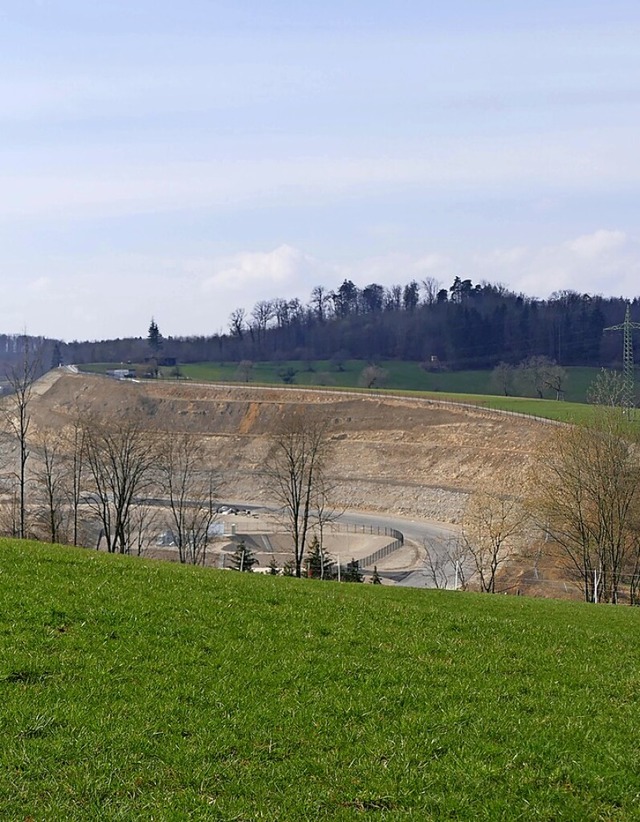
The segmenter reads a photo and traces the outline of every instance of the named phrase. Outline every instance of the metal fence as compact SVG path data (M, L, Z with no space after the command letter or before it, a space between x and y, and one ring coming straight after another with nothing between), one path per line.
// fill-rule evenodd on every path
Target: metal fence
M389 529L399 536L392 542L360 560L360 567L370 567L376 564L377 562L393 553L399 549L404 545L404 535L400 532L393 529Z
M335 527L334 530L341 532L352 533L358 533L391 537L393 540L386 545L372 553L358 560L359 568L371 567L383 558L388 556L399 549L404 545L404 534L398 530L388 527L365 525L346 524Z

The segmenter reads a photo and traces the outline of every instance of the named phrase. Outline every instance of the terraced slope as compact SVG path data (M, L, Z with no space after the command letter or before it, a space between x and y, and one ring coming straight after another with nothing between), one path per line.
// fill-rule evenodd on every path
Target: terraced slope
M476 489L506 489L517 495L522 488L532 453L550 429L538 421L493 412L404 397L356 395L309 390L162 382L129 383L101 377L60 372L47 376L32 402L34 427L55 428L68 424L80 408L111 415L128 412L136 415L148 429L161 432L189 431L202 436L203 455L220 468L230 497L259 500L263 494L263 468L269 446L269 435L287 407L314 408L328 419L334 445L331 473L337 481L345 503L354 508L383 511L447 522L457 522L468 494Z

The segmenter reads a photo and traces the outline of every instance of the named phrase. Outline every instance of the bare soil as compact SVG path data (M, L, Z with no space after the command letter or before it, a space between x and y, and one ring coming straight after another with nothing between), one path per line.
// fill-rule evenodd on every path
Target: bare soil
M184 430L201 436L203 456L218 467L224 479L226 498L258 501L265 498L264 467L270 445L269 437L286 409L294 407L302 413L321 415L328 423L332 443L331 472L345 506L453 523L459 522L468 495L476 489L508 491L517 497L523 493L529 464L538 445L549 434L549 427L541 422L497 412L413 398L293 389L154 381L137 383L84 374L73 374L61 369L49 373L38 383L31 407L34 430L68 426L78 412L121 417L135 415L147 429L169 436Z

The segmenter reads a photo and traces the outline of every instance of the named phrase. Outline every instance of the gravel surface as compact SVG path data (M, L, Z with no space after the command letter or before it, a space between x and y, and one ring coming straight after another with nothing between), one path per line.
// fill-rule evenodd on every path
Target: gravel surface
M188 431L201 436L203 458L218 467L225 483L225 497L259 501L265 498L264 468L270 446L269 435L287 408L298 407L306 414L316 413L327 420L332 445L330 471L341 503L345 507L452 524L459 522L469 494L478 489L509 493L518 496L524 493L526 472L537 446L548 436L549 427L537 422L496 412L404 397L356 395L322 391L156 381L134 383L59 369L46 375L38 385L31 402L34 432L68 426L78 410L112 416L133 415L151 430L170 436L177 431Z

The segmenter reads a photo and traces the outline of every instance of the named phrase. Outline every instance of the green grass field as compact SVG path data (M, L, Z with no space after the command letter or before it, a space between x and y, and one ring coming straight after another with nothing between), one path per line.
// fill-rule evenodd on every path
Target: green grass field
M492 383L492 370L426 372L418 363L391 360L378 363L388 374L385 384L386 389L435 392L449 394L495 394L496 388ZM288 361L279 363L265 362L254 363L250 373L250 381L262 384L283 384L282 373L290 369L295 373L295 384L343 387L355 387L359 385L361 373L368 363L358 360L345 360L341 372L329 361L314 361L309 363L298 361ZM238 377L236 363L223 364L211 362L181 366L184 375L194 380L217 381L235 381ZM567 369L566 400L570 402L584 402L590 385L598 372L598 368L577 367ZM171 377L171 369L163 369L166 376Z
M38 544L0 541L0 726L2 731L0 819L41 820L203 819L228 820L468 819L623 820L640 818L640 752L635 733L640 724L640 612L629 608L295 580L188 568Z
M497 388L492 384L492 370L426 372L415 362L389 360L378 363L387 373L386 388L392 390L424 391L451 394L481 395L494 394ZM342 370L337 370L335 363L328 361L311 361L260 362L254 363L250 371L250 383L283 385L282 373L290 369L294 373L294 384L303 386L358 387L361 374L367 363L360 360L345 360L342 364ZM180 366L182 374L189 379L204 381L239 381L238 363L204 362ZM590 385L599 371L597 368L575 367L567 369L566 400L570 402L584 402ZM103 373L109 369L123 367L121 363L104 363L80 366L87 370ZM164 378L173 379L173 368L161 368Z

